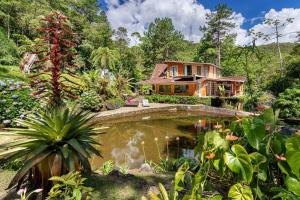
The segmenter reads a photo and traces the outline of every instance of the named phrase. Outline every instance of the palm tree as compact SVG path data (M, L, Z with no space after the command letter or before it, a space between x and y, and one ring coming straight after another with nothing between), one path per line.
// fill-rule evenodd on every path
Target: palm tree
M119 60L119 55L118 51L111 49L110 49L107 47L99 47L99 48L93 51L91 55L92 61L92 62L95 66L100 68L103 70L104 74L105 75L106 75L108 70L112 71Z
M100 152L91 145L99 145L92 136L98 133L97 129L93 128L95 124L90 121L94 118L88 112L71 110L67 108L58 108L47 111L35 114L27 119L18 122L26 128L14 128L7 132L0 133L1 135L19 136L16 141L0 145L0 164L12 161L20 158L24 164L12 180L8 187L11 188L17 185L17 188L27 180L36 188L43 188L46 194L52 184L47 180L53 176L60 176L74 170L78 171L89 172L92 170L88 159L94 154L100 156Z

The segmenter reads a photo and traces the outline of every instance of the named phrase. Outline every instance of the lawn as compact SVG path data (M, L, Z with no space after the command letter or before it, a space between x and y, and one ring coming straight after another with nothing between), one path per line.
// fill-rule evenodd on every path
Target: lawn
M171 186L174 175L173 173L159 174L149 174L137 173L125 175L114 175L103 176L95 173L87 179L87 185L93 188L92 196L91 200L99 200L97 199L105 200L112 200L110 199L118 200L130 200L139 199L143 196L147 196L147 191L148 193L150 187L155 186L157 187L159 182L160 183L164 184L166 188L170 188ZM0 172L0 199L15 199L10 195L6 196L7 192L5 190L11 180L16 172L12 171L4 170ZM15 193L10 193L14 196Z
M18 66L12 66L0 65L0 80L6 80L13 79L19 81L27 81L26 75L21 73L21 72Z

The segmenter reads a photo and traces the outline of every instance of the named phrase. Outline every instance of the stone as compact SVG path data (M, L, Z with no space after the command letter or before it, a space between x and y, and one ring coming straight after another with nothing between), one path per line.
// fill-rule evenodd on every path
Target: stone
M143 163L140 168L141 173L142 172L145 172L150 173L148 172L152 173L153 171L151 167L148 163Z
M11 120L3 120L3 124L6 125L10 124L11 122Z
M150 192L156 194L157 196L160 192L159 193L159 188L156 186L150 186L150 188L149 188L147 193L149 194Z

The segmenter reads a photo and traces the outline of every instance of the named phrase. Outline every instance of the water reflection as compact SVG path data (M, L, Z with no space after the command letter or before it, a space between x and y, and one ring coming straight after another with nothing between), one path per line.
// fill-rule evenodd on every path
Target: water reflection
M114 123L106 122L101 125L104 126L110 126L106 134L100 134L97 138L102 145L100 148L103 158L94 157L90 160L94 169L99 169L103 162L109 160L113 160L118 165L122 165L126 164L129 168L139 168L145 159L159 162L159 156L164 157L168 156L175 158L182 156L189 157L189 158L194 157L193 149L196 143L196 139L197 135L213 129L216 124L228 125L230 119L223 118L209 117L206 115L201 115L193 113L182 115L173 112L171 113L161 114L157 117L148 114L147 116L139 116L139 119L131 121L122 121ZM158 141L154 141L156 137Z

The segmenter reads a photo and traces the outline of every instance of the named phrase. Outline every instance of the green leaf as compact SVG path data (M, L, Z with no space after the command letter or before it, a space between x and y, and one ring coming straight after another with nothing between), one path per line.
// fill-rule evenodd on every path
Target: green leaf
M245 185L241 185L240 183L234 184L236 185L231 186L228 194L228 198L231 200L253 200L253 196L250 187L249 187Z
M247 138L248 143L254 148L258 150L259 150L261 142L262 142L265 136L265 130L264 123L262 120L253 118L255 119L243 119L242 122L243 129L245 134Z
M286 155L287 161L293 172L297 177L299 180L300 178L300 136L296 135L293 136L287 139L286 144Z
M160 192L163 198L163 200L169 200L168 194L166 190L162 184L160 182L159 185Z
M285 185L287 186L288 190L294 193L295 194L300 196L300 181L297 179L293 177L289 176L288 175L285 179Z
M205 134L204 143L204 144L203 148L206 149L212 146L215 148L220 148L224 150L227 150L228 148L228 141L221 137L219 132L214 131L210 131Z
M254 171L258 172L259 167L261 164L266 162L267 160L267 158L263 155L257 152L252 152L254 153L249 154L254 170Z
M231 147L231 152L225 152L224 156L224 160L226 164L232 172L236 173L241 175L242 179L248 183L249 183L252 181L253 169L251 162L251 160L246 150L240 145L236 144Z

